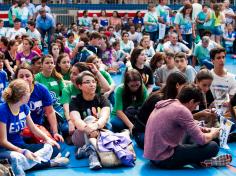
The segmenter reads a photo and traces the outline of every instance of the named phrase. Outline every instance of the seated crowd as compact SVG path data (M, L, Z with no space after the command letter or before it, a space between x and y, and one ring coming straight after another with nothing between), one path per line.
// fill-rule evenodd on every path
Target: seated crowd
M171 169L179 168L189 164L205 167L218 166L225 166L233 160L230 154L218 155L220 127L217 111L222 111L222 115L235 123L236 89L235 75L227 71L225 67L226 54L230 54L234 59L236 52L236 44L234 28L236 15L231 11L227 0L222 3L217 3L213 0L208 4L201 5L196 1L192 2L185 0L183 6L178 12L172 11L167 5L167 0L159 0L158 4L148 4L148 10L143 18L139 10L133 19L127 13L121 18L116 10L111 17L107 17L106 11L102 10L100 16L89 17L87 9L83 12L83 16L79 18L78 24L72 23L68 29L60 23L56 24L50 9L44 0L36 8L27 0L15 1L8 12L10 28L4 27L4 21L0 19L0 158L8 158L16 175L24 175L25 170L59 166L63 167L69 164L69 154L62 156L60 146L64 142L77 147L75 155L77 159L88 157L90 169L99 169L103 167L101 151L109 150L102 144L103 138L112 142L117 137L122 144L115 142L113 148L108 148L120 159L122 164L131 166L136 157L135 153L126 150L132 141L121 132L126 129L137 146L144 150L144 157L151 161L156 167ZM113 78L113 74L123 74L122 82L117 86ZM125 146L122 155L118 150L119 146ZM90 141L97 138L98 148Z

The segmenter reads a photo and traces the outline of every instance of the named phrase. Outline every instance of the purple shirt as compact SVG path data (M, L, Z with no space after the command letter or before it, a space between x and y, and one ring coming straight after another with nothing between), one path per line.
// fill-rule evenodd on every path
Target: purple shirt
M150 160L158 161L165 160L171 157L174 152L174 148L180 144L185 134L186 133L192 137L192 138L197 144L204 145L206 142L204 135L199 126L195 122L193 118L192 114L189 109L188 109L176 99L171 99L167 100L164 100L157 103L148 120L145 133L144 157Z
M20 61L20 64L26 62L30 64L31 64L31 61L33 57L38 56L38 55L35 51L31 51L29 55L27 56L24 55L23 52L21 52L17 53L16 57L17 58L15 59Z

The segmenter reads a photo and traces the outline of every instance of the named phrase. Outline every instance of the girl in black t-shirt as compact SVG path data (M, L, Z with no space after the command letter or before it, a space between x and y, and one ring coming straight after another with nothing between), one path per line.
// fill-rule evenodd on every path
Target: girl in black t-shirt
M138 71L141 75L144 83L148 90L148 93L151 93L153 89L154 80L153 79L153 74L151 70L148 66L145 65L147 59L145 55L145 51L144 48L140 47L136 47L131 54L131 59L130 57L131 64L134 69L138 70Z
M18 49L18 45L19 45L17 41L15 40L11 40L8 44L8 46L7 51L3 54L5 54L4 67L4 69L7 73L9 79L13 77L15 69L16 69L16 54Z

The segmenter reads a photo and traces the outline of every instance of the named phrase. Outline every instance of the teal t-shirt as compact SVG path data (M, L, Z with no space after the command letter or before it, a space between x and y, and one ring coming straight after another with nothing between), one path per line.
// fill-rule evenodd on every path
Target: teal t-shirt
M148 32L154 32L158 30L158 20L156 12L155 13L149 12L147 12L144 17L144 22L149 22L154 24L152 25L145 25L145 31Z
M158 5L156 8L156 12L158 17L162 17L164 22L169 22L170 18L169 20L169 9L168 11L169 7L168 6L164 6Z
M181 33L182 34L192 34L192 23L193 23L189 15L186 15L184 18L182 13L177 13L175 19L174 23L179 25Z
M197 59L201 67L203 65L202 62L202 61L206 59L210 60L210 57L209 50L201 45L202 44L198 44L198 46L197 44L194 50L193 56L197 57Z
M198 14L198 19L201 21L205 21L207 17L207 14L202 11ZM197 29L205 29L204 25L199 23L197 23Z

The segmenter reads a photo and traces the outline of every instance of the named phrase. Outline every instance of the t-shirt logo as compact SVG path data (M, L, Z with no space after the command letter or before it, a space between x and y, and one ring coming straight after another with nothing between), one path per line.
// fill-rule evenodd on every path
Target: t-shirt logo
M31 111L33 112L33 111L37 113L38 114L40 114L42 110L41 108L42 106L42 101L41 100L39 101L35 101L37 102L30 101L28 105L29 105Z
M24 112L20 112L22 113L19 113L19 121L10 123L9 130L9 134L14 133L16 133L22 130L26 125L26 116Z
M51 91L50 90L50 94L52 98L52 103L55 104L58 100L55 92Z
M144 84L148 84L147 83L149 79L149 75L144 73L143 72L142 77Z
M49 85L53 86L57 86L58 85L57 81L53 81L49 83L51 84Z

